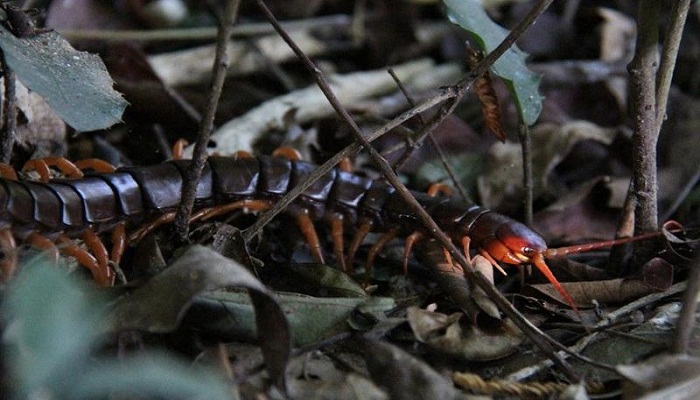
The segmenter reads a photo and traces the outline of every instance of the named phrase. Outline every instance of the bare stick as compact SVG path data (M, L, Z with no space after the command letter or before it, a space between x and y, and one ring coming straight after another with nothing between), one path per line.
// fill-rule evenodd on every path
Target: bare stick
M428 135L428 137L433 147L437 153L443 167L448 174L453 184L464 200L469 200L469 197L464 187L460 183L454 170L448 161L439 143L432 133ZM397 85L406 98L406 100L411 107L415 107L415 103L413 99L409 94L401 81L391 68L389 69L389 73L395 81ZM426 125L426 122L420 114L417 117L421 125Z
M523 201L524 205L524 219L527 226L533 226L533 204L534 200L533 189L532 162L532 142L528 126L521 119L518 126L518 133L521 144L523 164L523 187L525 196Z
M682 307L678 320L672 351L678 354L682 354L686 353L689 347L690 340L692 333L698 305L697 295L700 290L700 257L696 257L690 269L690 273L688 277L686 288L681 301Z
M669 16L671 19L670 24L666 33L660 63L658 75L656 99L657 105L657 132L660 132L663 122L665 118L668 95L675 66L683 31L690 6L691 0L680 0L673 2L673 6Z
M579 378L567 363L557 355L551 344L553 340L519 313L507 299L480 273L474 270L464 256L454 245L449 238L426 212L400 181L390 166L363 136L359 127L346 110L338 101L323 74L303 52L296 45L281 27L275 18L262 0L256 0L259 6L269 21L311 72L319 87L339 115L350 127L352 132L356 139L369 154L375 162L385 178L388 180L426 228L450 253L455 260L467 271L478 286L482 288L513 322L546 354L559 365L564 373L572 380L578 380Z
M230 39L232 25L236 17L240 0L228 0L223 15L220 21L219 34L217 40L217 49L214 64L214 74L212 81L210 95L203 118L201 122L193 154L192 161L188 166L187 175L184 180L182 190L182 201L178 208L175 223L176 231L182 241L187 241L189 226L189 220L195 200L196 191L203 168L207 158L206 147L213 127L213 123L228 66L229 60L227 53L227 44Z
M658 230L657 212L657 191L656 148L658 139L656 105L655 83L657 59L658 30L657 26L660 14L660 2L653 0L640 0L638 10L638 34L635 55L629 66L632 110L634 117L633 150L634 158L633 162L634 174L633 194L636 198L635 219L635 234L639 234Z
M2 66L4 84L3 115L3 126L2 135L0 138L0 162L6 163L10 163L13 148L15 139L17 115L16 92L16 87L15 74L5 61L4 55L0 55L0 59Z

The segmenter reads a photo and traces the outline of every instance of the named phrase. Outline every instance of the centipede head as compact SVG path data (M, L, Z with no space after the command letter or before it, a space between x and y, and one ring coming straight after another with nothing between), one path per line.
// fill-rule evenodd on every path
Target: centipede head
M470 235L473 242L478 248L482 255L495 261L513 265L534 264L569 305L578 313L578 309L573 299L563 287L553 274L545 262L545 256L547 252L547 246L545 240L538 234L523 224L501 215L492 214L487 218L476 220L471 230Z

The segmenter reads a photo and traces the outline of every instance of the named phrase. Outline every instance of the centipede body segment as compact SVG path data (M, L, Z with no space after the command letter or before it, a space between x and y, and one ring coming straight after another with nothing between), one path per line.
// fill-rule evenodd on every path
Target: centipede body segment
M34 182L0 178L0 244L5 249L14 248L13 237L45 249L47 240L60 242L64 253L78 257L80 262L88 267L101 285L110 285L114 278L108 262L117 262L124 248L125 224L132 228L147 222L130 237L134 242L160 225L173 221L189 160L175 160L152 166L121 168L113 172L89 173L78 179L56 179L45 182ZM370 250L369 264L381 247L394 237L408 237L408 247L427 235L415 216L407 210L403 201L389 184L336 169L328 172L300 195L285 212L296 219L316 261L323 262L321 244L313 224L321 222L330 224L334 253L341 267L347 268L366 234L370 232L385 232L384 236ZM208 159L197 188L193 220L205 219L237 209L263 211L314 171L315 166L284 153L284 157L212 157ZM467 237L471 246L477 249L494 263L520 264L538 260L546 249L544 239L518 222L484 208L454 198L416 192L414 196L439 225L459 244ZM96 234L114 231L112 257L95 242ZM67 243L68 238L83 238L90 250L86 255ZM537 262L567 301L573 305L573 300L566 294L543 262ZM343 239L346 232L354 233L345 256ZM3 266L5 278L12 274L11 259L6 259Z

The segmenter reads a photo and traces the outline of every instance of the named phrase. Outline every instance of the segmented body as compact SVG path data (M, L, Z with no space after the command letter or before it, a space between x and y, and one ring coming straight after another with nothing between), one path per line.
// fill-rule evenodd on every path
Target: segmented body
M95 234L115 228L112 239L114 243L111 262L118 263L123 249L123 240L116 237L124 237L124 223L133 226L155 220L161 223L171 221L180 202L181 191L189 160L175 160L153 166L121 168L112 173L93 173L78 179L57 179L42 183L0 179L0 247L15 247L13 236L25 239L34 246L47 249L52 246L50 240L57 240L64 245L63 252L78 258L81 263L90 269L99 285L111 285L114 279L106 250ZM407 249L421 237L422 225L391 186L386 183L339 170L331 170L302 193L284 212L295 216L316 260L323 262L319 241L312 222L330 223L335 256L345 270L343 232L354 231L348 259L352 258L367 231L387 232L369 251L368 265L382 246L395 236L407 236ZM546 244L540 236L519 222L481 207L451 197L436 197L414 191L414 196L444 231L455 241L468 247L466 239L496 266L498 261L510 264L534 263L555 286L569 303L574 304L544 263ZM208 159L197 188L195 209L215 215L235 209L249 208L263 210L309 176L316 167L309 163L284 158L263 156L255 158L212 157ZM70 241L70 237L82 237L93 254L79 249ZM14 267L4 262L5 278L13 273Z
M120 221L139 223L176 208L180 201L183 178L189 160L178 160L147 167L122 168L111 174L90 174L80 179L57 179L46 183L0 179L0 228L11 228L16 235L21 237L32 231L39 231L49 236L56 232L65 232L74 237L90 226L104 232ZM416 219L391 187L383 182L332 169L299 196L287 212L294 214L306 209L313 220L319 221L341 213L347 226L353 226L360 220L371 221L373 231L385 231L389 227L400 227L405 234L421 229ZM197 190L196 209L247 199L276 200L305 178L316 168L313 164L273 157L243 158L211 157L205 167ZM518 223L510 219L491 212L486 209L451 198L439 198L420 193L413 194L445 231L471 236L476 246L483 239L477 228L483 225L476 222L481 219L503 223Z

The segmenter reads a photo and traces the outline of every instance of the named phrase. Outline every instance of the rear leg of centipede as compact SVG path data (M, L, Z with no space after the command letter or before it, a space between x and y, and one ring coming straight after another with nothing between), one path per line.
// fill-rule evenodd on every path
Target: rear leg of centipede
M406 237L404 245L403 264L403 273L407 275L408 265L408 259L414 245L425 238L424 234L418 231L415 231ZM426 193L433 198L439 194L450 195L452 194L452 189L447 185L440 183L435 183L430 185ZM449 264L452 265L451 257L446 257ZM469 258L467 251L467 258ZM445 253L449 256L449 253Z
M0 267L2 270L2 280L5 281L11 279L15 272L17 267L17 246L12 231L8 228L0 230L0 248L3 254L2 260L0 263Z

